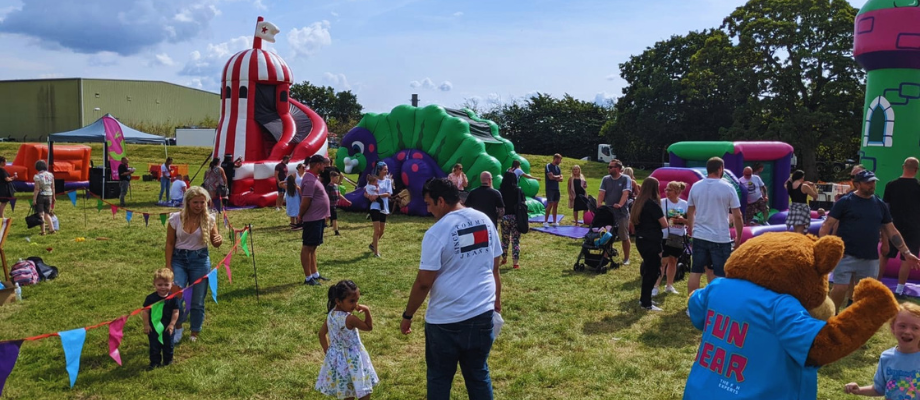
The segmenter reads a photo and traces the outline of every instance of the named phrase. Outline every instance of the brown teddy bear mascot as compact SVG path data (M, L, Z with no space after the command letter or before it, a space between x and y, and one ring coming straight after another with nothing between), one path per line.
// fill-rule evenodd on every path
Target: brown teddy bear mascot
M863 279L855 288L852 305L826 321L812 317L807 310L820 309L827 299L828 275L842 257L845 246L840 238L831 236L820 238L788 232L764 234L747 241L732 253L725 266L726 276L691 294L688 309L693 325L703 332L700 347L688 378L683 398L687 400L750 399L815 399L817 395L817 368L838 360L856 350L870 339L874 333L898 312L898 304L889 289L875 279Z

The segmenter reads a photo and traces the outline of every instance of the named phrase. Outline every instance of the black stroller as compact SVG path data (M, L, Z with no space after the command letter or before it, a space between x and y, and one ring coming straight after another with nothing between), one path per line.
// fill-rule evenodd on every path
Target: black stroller
M573 267L575 271L584 271L587 267L598 273L605 273L609 270L619 268L620 264L613 259L619 254L612 244L618 241L616 219L613 213L613 208L609 206L603 206L594 210L594 217L589 232L584 236L581 250ZM611 227L609 231L604 232L600 229L607 226ZM605 237L605 233L610 234Z
M683 280L686 274L691 273L692 259L692 248L690 242L689 237L685 236L684 245L684 250L681 254L677 259L676 267L676 271L674 280L675 282Z

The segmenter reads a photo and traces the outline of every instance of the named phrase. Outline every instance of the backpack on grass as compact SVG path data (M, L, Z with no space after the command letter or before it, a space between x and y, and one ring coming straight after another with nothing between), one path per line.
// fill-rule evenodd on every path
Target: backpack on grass
M29 260L20 260L11 267L11 279L14 283L18 283L20 287L31 285L38 283L40 279L40 275L34 262Z

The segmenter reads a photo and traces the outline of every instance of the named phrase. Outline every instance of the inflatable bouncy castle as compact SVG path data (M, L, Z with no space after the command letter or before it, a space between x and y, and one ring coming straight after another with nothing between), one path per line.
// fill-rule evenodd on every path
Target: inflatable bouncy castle
M226 64L221 75L221 113L212 157L224 159L229 155L233 160L241 159L242 163L235 171L230 187L229 203L240 206L252 205L263 207L274 204L277 194L274 167L286 155L292 157L288 169L292 172L296 164L315 154L327 155L327 130L324 120L311 109L288 96L293 79L292 71L278 54L261 49L263 40L274 43L274 36L279 29L259 16L252 48L233 55Z
M355 128L351 129L343 138L335 160L337 167L346 173L359 173L358 189L344 196L353 203L347 210L364 211L370 206L364 195L365 179L379 160L385 162L394 180L394 195L406 189L409 198L401 212L412 215L429 215L422 194L422 187L429 178L446 176L454 164L461 163L469 180L469 189L480 187L480 174L487 170L493 175L493 188L500 187L503 172L515 161L520 161L522 171L530 172L530 163L514 151L514 144L499 135L498 126L492 121L481 119L471 111L448 109L435 105L419 108L401 104L388 113L366 114ZM539 182L522 176L518 183L527 197L528 210L542 210L542 204L534 198L539 188Z
M71 145L63 146L59 145L54 147L54 163L50 169L56 179L65 180L64 187L59 189L69 189L86 188L89 184L91 147L83 145ZM21 145L12 164L4 167L11 176L15 173L19 175L14 179L14 185L18 191L33 191L33 178L36 173L35 164L37 160L48 160L48 146L44 144L25 143Z
M920 9L916 0L870 0L860 10L855 19L854 52L855 59L867 72L863 127L861 141L860 162L868 169L874 171L880 181L877 188L877 196L883 196L885 183L895 179L901 175L901 166L906 157L920 154L920 21Z

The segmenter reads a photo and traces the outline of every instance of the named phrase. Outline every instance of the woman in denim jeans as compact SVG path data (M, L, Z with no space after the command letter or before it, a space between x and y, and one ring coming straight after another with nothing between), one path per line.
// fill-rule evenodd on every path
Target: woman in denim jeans
M166 267L173 271L177 286L186 287L208 273L210 268L208 241L215 247L222 245L222 238L214 219L209 213L207 206L210 199L207 191L201 187L195 186L188 189L184 195L181 211L170 215L167 229L166 252ZM202 282L193 287L191 306L191 341L196 341L204 320L204 300L207 285ZM188 313L184 312L185 308L181 307L179 320L173 338L175 344L182 338L182 325L189 317Z
M173 161L171 157L167 157L164 163L160 167L160 192L158 198L158 202L161 202L165 193L166 199L166 203L170 201L169 195L169 191L171 182L171 166Z

